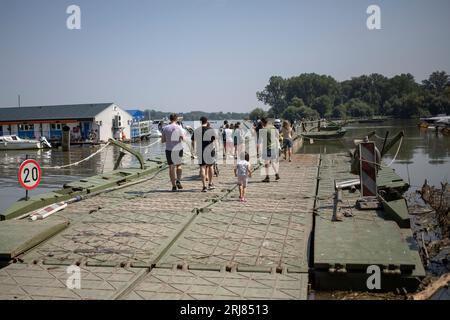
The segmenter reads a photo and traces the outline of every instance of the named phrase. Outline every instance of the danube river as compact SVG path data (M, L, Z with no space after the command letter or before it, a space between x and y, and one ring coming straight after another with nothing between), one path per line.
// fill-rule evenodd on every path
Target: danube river
M395 161L391 167L406 181L414 188L421 187L426 178L430 184L439 186L441 182L450 181L450 137L435 132L435 130L419 129L417 125L417 120L390 120L377 124L364 124L354 123L350 124L346 127L347 133L343 139L335 141L313 141L313 145L306 141L301 151L303 153L335 153L354 148L354 139L361 139L370 132L375 131L376 135L373 139L381 149L386 132L389 131L390 138L402 130L406 133ZM397 151L398 143L387 154L383 159L384 164L389 164Z

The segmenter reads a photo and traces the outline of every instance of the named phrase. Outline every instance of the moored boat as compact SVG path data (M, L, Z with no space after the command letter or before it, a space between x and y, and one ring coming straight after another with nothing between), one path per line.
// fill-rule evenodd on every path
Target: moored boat
M149 137L152 138L158 138L162 136L162 133L156 128L154 128L150 130Z
M323 126L319 129L322 131L337 131L341 129L342 127L343 126L335 125L329 125L327 126Z
M42 149L47 146L48 147L52 147L44 137L39 140L23 139L15 135L6 135L4 136L0 136L0 150L17 150L38 149Z
M343 137L346 133L346 129L340 129L336 131L318 131L302 133L301 134L304 138L313 139L320 139L318 140L327 139L325 140L339 139Z
M361 123L381 123L385 121L385 119L383 118L370 118L366 119L362 119L357 122Z
M448 116L445 114L441 114L434 117L422 118L420 119L422 123L433 124L433 125L444 124L448 123L449 120L450 122L450 116Z

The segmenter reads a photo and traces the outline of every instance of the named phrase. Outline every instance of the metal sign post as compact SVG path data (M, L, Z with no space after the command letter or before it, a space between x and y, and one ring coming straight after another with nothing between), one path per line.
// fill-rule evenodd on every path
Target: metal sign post
M26 194L25 197L25 201L28 201L29 199L29 195L28 197L29 193L29 190L27 189L25 189ZM27 153L26 156L25 160L28 160L29 157ZM20 106L20 94L19 96L19 108Z
M39 185L41 178L42 172L40 166L35 159L28 159L28 154L25 161L20 165L18 174L18 178L19 182L26 191L25 201L29 201L28 191L35 189Z

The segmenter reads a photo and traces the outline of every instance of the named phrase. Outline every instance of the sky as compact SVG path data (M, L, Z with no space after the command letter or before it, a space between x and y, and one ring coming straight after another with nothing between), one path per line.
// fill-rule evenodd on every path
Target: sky
M17 106L17 94L21 95L21 106L108 102L114 102L127 109L155 109L163 111L184 112L196 110L211 112L247 112L254 108L264 106L256 99L256 92L263 90L272 75L288 77L307 72L330 75L341 81L363 74L380 73L388 76L411 72L419 83L435 70L444 70L450 73L450 0L440 0L198 0L0 0L0 107ZM77 4L81 10L81 30L69 30L66 25L68 5ZM368 5L377 4L381 10L381 30L369 30L366 25Z

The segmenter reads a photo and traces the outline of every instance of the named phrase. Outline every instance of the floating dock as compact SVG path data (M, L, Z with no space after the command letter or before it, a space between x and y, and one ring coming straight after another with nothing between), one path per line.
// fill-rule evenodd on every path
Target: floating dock
M369 266L374 265L379 267L382 275L381 280L381 286L384 291L393 291L404 288L409 292L413 292L419 284L425 273L410 227L409 218L405 199L386 201L389 207L385 205L383 209L373 210L358 210L354 205L360 195L358 190L352 194L349 190L343 191L342 201L338 206L337 210L344 218L340 222L332 221L334 205L333 201L335 180L342 181L352 179L356 176L350 174L350 156L346 154L321 155L318 183L314 237L314 255L313 264L315 287L320 290L367 290L366 281L369 276L366 271ZM401 192L408 189L408 185L390 168L382 167L377 178L379 191L393 192L397 190Z
M183 173L183 191L171 193L167 169L163 164L153 162L143 169L126 170L136 177L108 187L94 188L109 179L100 176L67 185L66 189L82 193L83 200L69 204L67 208L40 222L36 237L30 235L29 228L36 223L25 220L14 220L16 238L7 241L15 244L0 246L4 267L0 271L0 299L307 299L310 286L319 289L358 289L365 285L368 276L366 269L368 265L377 264L383 271L382 287L388 290L399 288L415 289L424 271L409 228L398 225L399 218L379 210L359 211L353 206L360 192L345 194L341 210L352 210L353 217L347 217L341 222L331 222L334 179L356 178L349 174L350 164L348 155L317 155L295 154L292 162L280 161L280 181L268 183L260 182L264 176L262 167L257 167L248 187L248 203L240 203L232 165L221 165L219 177L215 179L216 189L202 194L197 164L185 165ZM69 275L66 268L71 265L78 265L81 271L81 288L69 289L66 285ZM400 182L392 169L384 177L387 187ZM10 209L7 219L17 215ZM0 222L7 229L9 220ZM111 179L117 176L117 172L110 174ZM28 243L30 237L37 240Z

